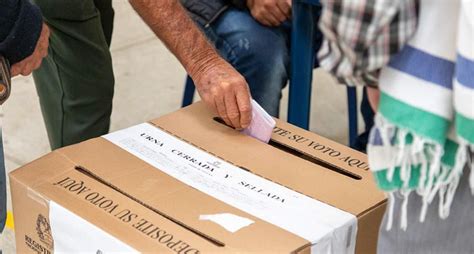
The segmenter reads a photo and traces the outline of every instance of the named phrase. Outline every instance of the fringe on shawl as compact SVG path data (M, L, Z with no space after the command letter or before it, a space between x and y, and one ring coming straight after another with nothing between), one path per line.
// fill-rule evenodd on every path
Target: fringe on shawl
M403 198L400 216L400 227L405 230L407 229L407 214L408 200L411 193L414 192L422 197L422 207L419 219L420 222L424 222L428 207L437 195L439 198L438 214L443 220L449 216L450 208L456 192L457 187L463 174L463 169L468 163L470 172L469 181L472 195L474 195L474 162L469 153L469 149L474 152L474 145L458 138L458 148L456 153L455 162L453 167L443 164L441 160L445 152L443 146L431 140L422 137L410 131L402 129L390 123L378 113L375 119L375 128L377 128L383 143L382 145L384 149L395 149L397 155L392 158L386 158L390 160L387 175L387 180L392 181L396 166L400 168L400 178L404 185L398 190ZM388 193L389 204L388 207L388 219L386 227L388 231L391 229L393 223L395 195L395 191ZM410 177L412 168L416 165L420 165L420 175L419 184L415 190L409 188ZM414 140L409 144L405 143L409 134ZM371 156L371 144L368 145L369 157ZM376 171L381 169L372 169ZM467 171L463 175L467 175Z

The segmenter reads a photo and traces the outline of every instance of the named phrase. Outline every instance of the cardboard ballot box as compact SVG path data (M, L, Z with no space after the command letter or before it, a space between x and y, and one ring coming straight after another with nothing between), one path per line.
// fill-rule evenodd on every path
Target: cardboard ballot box
M238 132L219 122L201 102L157 119L72 146L57 150L10 173L18 253L135 253L139 252L187 254L204 253L339 253L375 253L378 230L386 202L383 194L377 190L368 168L365 155L329 140L281 121L277 122L270 144L266 144Z

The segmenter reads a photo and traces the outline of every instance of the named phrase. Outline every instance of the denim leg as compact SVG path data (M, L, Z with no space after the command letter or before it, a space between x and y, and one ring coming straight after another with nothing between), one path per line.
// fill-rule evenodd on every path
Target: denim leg
M217 20L209 27L217 38L211 38L221 55L243 75L249 84L252 96L268 113L274 116L278 116L281 92L288 79L289 54L288 50L289 30L283 26L275 28L267 27L262 25L255 20L248 11L238 10L234 8L230 8ZM207 31L208 37L211 32Z
M6 220L6 208L7 210L6 204L7 200L6 199L6 173L5 168L4 157L3 144L1 126L0 129L0 234L1 234L4 228Z

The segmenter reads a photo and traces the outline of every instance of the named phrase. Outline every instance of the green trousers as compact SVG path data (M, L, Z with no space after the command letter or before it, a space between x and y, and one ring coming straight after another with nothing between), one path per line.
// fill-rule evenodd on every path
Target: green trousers
M51 147L53 149L87 140L107 133L109 129L114 89L114 80L111 57L109 49L112 35L114 14L112 6L112 0L33 0L41 9L45 19L51 30L49 53L38 70L33 73L34 78Z

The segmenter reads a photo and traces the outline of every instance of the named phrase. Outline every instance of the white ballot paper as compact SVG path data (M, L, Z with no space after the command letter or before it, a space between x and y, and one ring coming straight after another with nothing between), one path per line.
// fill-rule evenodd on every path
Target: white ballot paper
M263 142L268 143L271 137L274 126L275 127L276 123L274 119L254 100L251 101L252 107L252 120L249 126L241 132L245 134L253 137Z

